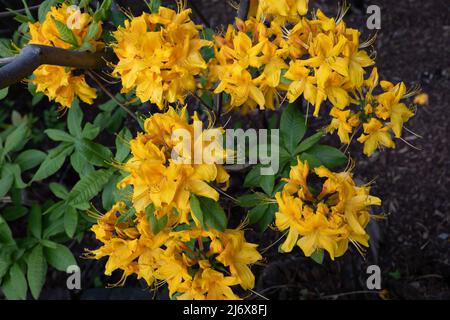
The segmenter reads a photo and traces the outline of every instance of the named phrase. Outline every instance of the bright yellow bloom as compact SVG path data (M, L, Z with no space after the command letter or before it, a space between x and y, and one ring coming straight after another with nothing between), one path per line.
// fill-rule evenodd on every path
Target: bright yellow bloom
M308 11L308 4L309 0L280 0L276 1L270 0L259 0L257 9L250 10L250 14L255 13L258 19L267 18L276 22L283 24L287 22L297 22L300 18L302 16L306 15ZM253 6L256 7L256 2Z
M381 204L380 199L369 195L370 188L365 186L361 187L356 186L349 171L334 173L322 166L315 169L314 173L321 178L325 178L320 194L313 193L309 190L307 179L309 172L308 164L299 160L296 166L291 167L290 178L282 191L277 193L275 197L279 207L275 217L275 225L281 231L287 231L287 238L280 248L284 252L290 252L297 244L307 256L311 256L317 249L325 249L333 259L344 254L347 249L349 241L357 245L368 246L368 237L365 228L370 218L368 206Z
M38 22L34 23L29 23L30 34L31 38L28 44L38 44L58 47L66 49L71 49L73 45L62 40L55 23L55 20L60 22L68 26L74 35L78 45L82 45L89 29L90 25L94 23L98 23L98 29L97 34L93 36L89 43L94 51L100 50L105 46L100 40L102 32L101 22L94 22L92 17L87 13L75 12L65 4L59 7L52 7L42 24ZM55 101L65 108L70 108L76 96L86 103L92 104L94 99L97 97L96 90L88 85L85 79L84 75L73 75L73 68L67 68L60 66L42 65L33 72L34 77L29 81L36 86L36 91L44 93L50 100Z
M383 125L378 119L373 118L367 123L363 123L364 133L358 139L359 142L364 143L364 152L367 156L371 156L376 149L383 146L387 148L394 148L395 144L392 140L390 133L388 131L390 127L383 127Z
M239 283L243 289L250 289L254 287L255 278L248 265L252 264L262 259L261 255L256 251L257 245L245 241L244 232L240 230L229 229L218 236L217 240L213 240L212 246L214 246L214 242L218 240L223 248L224 249L219 251L220 254L215 258L225 266L230 268L231 275L235 277L239 280Z
M121 77L122 85L122 92L128 92L135 89L137 97L143 102L150 101L162 109L169 103L179 102L183 103L188 92L196 89L195 76L200 75L207 67L200 51L202 47L210 45L209 41L200 39L199 31L200 27L194 24L190 19L191 9L183 10L179 13L164 7L160 7L159 12L151 14L146 13L131 20L125 20L125 27L119 27L114 36L117 42L114 46L114 50L119 60L113 72L114 76Z
M172 108L163 114L156 114L147 119L144 124L145 132L140 134L130 142L132 157L122 168L130 174L119 183L120 188L131 184L133 188L132 200L134 208L139 212L144 210L149 204L154 204L157 212L157 216L172 215L175 208L179 214L177 222L188 223L190 210L189 199L191 193L196 195L218 200L219 194L209 183L214 182L227 185L229 177L222 165L216 164L219 160L223 161L228 153L224 150L212 159L201 158L199 163L195 163L195 152L202 151L214 142L206 143L202 138L208 134L221 133L221 129L199 129L197 138L194 125L200 123L196 115L192 118L197 122L190 124L187 120L185 107L178 113ZM187 162L179 162L172 158L176 145L181 142L172 134L179 129L184 129L189 135L189 149L183 154L184 150L180 150L177 154L183 157Z

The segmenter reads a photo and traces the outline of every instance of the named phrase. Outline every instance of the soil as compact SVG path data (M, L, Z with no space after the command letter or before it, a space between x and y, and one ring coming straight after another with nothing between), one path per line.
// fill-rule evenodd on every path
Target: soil
M372 193L383 199L382 211L388 214L387 219L373 222L369 229L372 239L371 248L363 258L354 248L344 256L333 261L326 260L320 265L305 257L298 250L290 254L278 254L276 244L265 253L264 266L254 266L257 282L254 291L271 299L450 299L450 201L448 196L450 189L449 119L450 71L450 8L446 0L418 1L361 0L352 2L352 8L344 18L348 25L363 31L363 40L374 33L366 28L366 6L374 4L381 8L381 28L377 33L377 40L374 48L377 53L377 65L381 78L395 82L404 81L409 88L419 83L429 96L429 105L420 107L415 117L406 126L421 138L405 132L405 140L414 147L398 140L396 149L379 152L369 159L363 156L360 146L352 146L349 151L356 162L356 170L358 178L368 181L374 180ZM41 299L131 299L150 298L167 299L167 291L163 289L156 293L149 292L143 284L131 278L127 281L126 288L104 289L105 283L114 283L120 276L106 277L102 275L103 263L80 259L83 283L83 290L68 292L65 288L66 275L52 270L42 295ZM214 27L233 22L235 11L226 0L193 0L196 6ZM367 267L371 265L378 265L382 274L382 291L367 289L366 282L368 276ZM263 237L256 231L249 230L249 237L252 241L261 243L261 248L265 248L278 239L281 234L269 231ZM70 248L80 256L84 247L94 248L98 245L89 232L81 244L73 243ZM313 8L321 8L326 14L334 16L338 6L325 0L310 1ZM117 1L125 7L129 7L137 16L142 9L135 1ZM240 177L233 177L231 192L240 193ZM248 299L259 299L254 294ZM201 23L200 17L195 15L197 22ZM5 6L8 1L0 0Z

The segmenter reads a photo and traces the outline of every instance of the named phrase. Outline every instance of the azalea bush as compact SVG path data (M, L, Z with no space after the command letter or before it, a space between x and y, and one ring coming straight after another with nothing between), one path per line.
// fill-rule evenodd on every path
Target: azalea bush
M43 0L36 15L28 8L14 17L22 23L13 39L2 39L0 78L2 105L0 143L0 280L2 291L8 299L25 299L28 289L37 300L45 283L48 265L64 272L81 258L106 261L104 272L108 277L118 270L123 275L117 285L126 285L127 277L136 276L152 289L167 285L170 299L242 299L255 291L254 265L264 266L266 249L248 240L248 230L253 229L262 235L275 232L280 259L296 250L319 263L330 263L347 253L352 244L362 256L369 245L368 223L371 219L384 218L381 199L372 194L370 184L355 180L353 174L358 171L358 159L394 148L402 138L404 126L427 99L417 88L407 89L406 84L380 80L372 45L375 39L360 40L360 31L345 26L344 17L347 7L344 3L335 18L326 15L319 9L311 11L309 0L254 0L241 2L233 25L207 27L192 20L192 11L184 0L175 1L164 6L157 0L147 0L147 11L136 17L112 1L77 1ZM247 160L252 149L267 149L280 165L270 174L264 174L267 163L252 163L242 166L229 164L228 160L237 158L238 150L208 136L223 137L227 128L247 129L258 120L258 129L268 129L271 142L266 145L246 145L244 155ZM45 103L55 109L18 114L8 96L8 87L19 81L31 106ZM92 235L98 240L98 246L86 248L83 257L75 256L67 246ZM188 148L180 148L179 130L188 134ZM196 152L212 151L209 158L194 162ZM361 144L359 154L348 155L349 144ZM241 177L243 182L238 188L229 183ZM50 141L51 149L40 148L44 141ZM67 179L67 171L73 172L77 180ZM52 194L44 200L38 193Z

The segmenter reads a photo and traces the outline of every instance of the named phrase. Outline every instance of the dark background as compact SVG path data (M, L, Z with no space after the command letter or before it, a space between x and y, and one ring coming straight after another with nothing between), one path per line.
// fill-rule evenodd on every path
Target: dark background
M356 176L367 181L375 180L372 193L383 199L383 212L390 214L387 219L371 225L370 232L374 241L365 259L352 249L344 257L319 265L306 258L297 250L290 254L279 255L276 245L265 254L264 266L254 266L257 282L255 290L270 299L379 299L385 297L396 299L450 299L450 269L450 199L449 121L450 57L450 4L448 0L406 0L402 1L384 0L361 0L351 1L352 7L344 19L348 26L362 30L362 40L374 34L366 28L366 7L373 4L381 7L381 25L374 48L377 53L376 61L380 78L395 82L404 81L409 88L419 83L430 98L429 105L420 107L416 115L406 126L423 138L404 132L405 140L421 150L416 150L398 140L396 149L383 151L370 158L363 156L361 146L351 147L351 155L356 161ZM112 299L167 298L167 293L164 289L155 294L146 290L144 285L131 278L127 281L126 288L104 289L105 284L115 282L115 276L109 278L102 275L103 263L78 259L83 273L82 291L68 292L65 285L66 275L54 271L49 273L47 282L42 294L42 299ZM211 26L218 27L222 24L232 23L236 13L226 0L194 0L194 5L201 10ZM375 263L381 267L383 293L368 292L366 286L366 267ZM310 8L319 8L331 17L337 14L337 1L310 1ZM278 233L270 232L261 238L257 232L249 232L252 241L261 243L262 249L280 237ZM94 248L98 245L89 232L81 244L73 243L71 249L80 255L85 247ZM11 19L0 19L0 37L8 37L18 24ZM116 1L124 7L128 7L137 15L143 10L142 1L123 1ZM20 8L22 2L0 0L1 12L6 8ZM19 97L25 88L19 84L12 87L11 92ZM231 192L239 192L239 177L233 177ZM195 22L201 23L200 17L194 13ZM28 1L31 6L41 1ZM258 298L252 294L249 299Z

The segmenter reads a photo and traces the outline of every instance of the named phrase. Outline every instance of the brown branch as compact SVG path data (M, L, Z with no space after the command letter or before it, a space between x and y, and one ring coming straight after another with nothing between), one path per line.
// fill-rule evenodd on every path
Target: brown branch
M31 44L24 47L19 54L12 59L7 64L0 68L0 90L20 81L29 76L40 66L45 64L76 68L81 69L97 69L105 66L107 61L111 61L113 55L111 51L107 50L103 52L89 53L91 52L81 52L49 46Z

